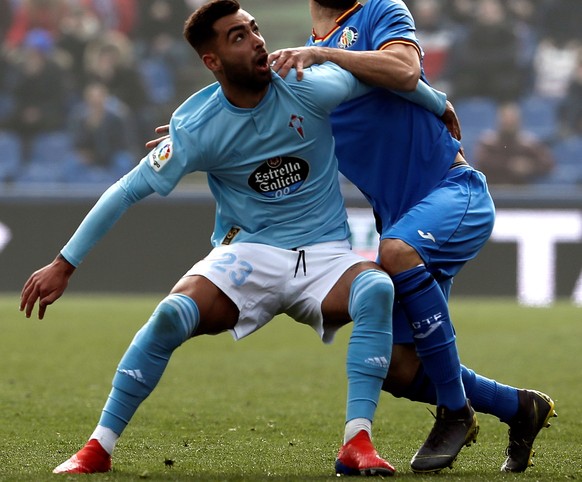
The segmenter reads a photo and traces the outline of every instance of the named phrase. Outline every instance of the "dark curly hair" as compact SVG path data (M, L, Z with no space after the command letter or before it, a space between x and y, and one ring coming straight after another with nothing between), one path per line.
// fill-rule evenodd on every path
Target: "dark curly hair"
M241 7L237 0L214 0L197 9L187 20L184 27L183 34L188 43L200 54L204 47L215 38L217 34L213 27L216 21L226 16L236 13Z

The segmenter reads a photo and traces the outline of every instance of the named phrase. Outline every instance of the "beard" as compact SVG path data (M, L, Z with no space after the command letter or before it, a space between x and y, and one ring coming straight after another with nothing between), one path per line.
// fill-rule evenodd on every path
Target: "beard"
M352 7L356 2L356 0L314 0L314 2L325 8L344 11Z
M255 71L255 70L240 66L239 64L232 64L223 70L226 78L231 85L236 85L250 92L261 92L272 80L272 73L269 71L264 73Z

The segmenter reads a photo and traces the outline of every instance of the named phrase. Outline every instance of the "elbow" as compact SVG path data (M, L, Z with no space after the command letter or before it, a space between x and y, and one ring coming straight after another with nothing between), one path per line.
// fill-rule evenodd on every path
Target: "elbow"
M401 90L405 92L410 92L415 91L420 80L420 69L411 68L403 72L401 76Z

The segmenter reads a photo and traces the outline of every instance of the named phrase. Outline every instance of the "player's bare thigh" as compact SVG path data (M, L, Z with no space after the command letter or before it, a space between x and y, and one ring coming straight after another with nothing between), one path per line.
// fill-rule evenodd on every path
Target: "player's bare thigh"
M371 269L382 270L375 262L363 261L352 266L347 270L343 274L330 291L322 302L322 312L325 323L331 323L341 325L345 324L351 321L348 308L349 304L349 298L351 286L353 281L357 275L366 270Z
M215 285L205 277L197 275L181 277L170 293L180 293L190 297L196 302L200 315L200 321L195 336L205 334L217 334L234 328L239 318L239 310L232 300L222 291Z

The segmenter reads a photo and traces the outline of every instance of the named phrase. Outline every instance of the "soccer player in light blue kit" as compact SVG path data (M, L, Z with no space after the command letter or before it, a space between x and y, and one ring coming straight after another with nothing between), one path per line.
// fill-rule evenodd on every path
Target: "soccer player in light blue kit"
M445 126L436 116L384 89L375 89L363 97L347 102L334 111L332 120L340 171L361 190L374 210L380 235L379 262L394 280L396 299L393 318L395 344L389 373L384 389L398 396L437 404L437 417L429 437L412 459L411 466L415 472L434 472L451 465L462 447L475 439L478 429L473 409L495 415L510 425L510 441L502 471L521 472L531 465L533 440L554 414L554 403L547 395L531 390L520 390L483 377L460 364L453 327L447 304L452 280L467 260L474 258L490 236L494 220L494 207L483 175L469 166L459 151L460 143L450 135ZM273 68L284 76L289 68L296 67L300 78L302 68L327 61L335 62L369 84L399 90L422 78L422 50L416 38L413 19L402 0L370 0L364 5L352 0L309 0L314 32L307 44L310 48L288 49L272 53Z
M395 469L377 454L371 441L371 425L392 352L391 315L394 288L388 275L375 264L355 254L350 250L347 217L340 191L329 114L337 105L370 90L353 76L331 63L309 70L301 82L291 76L285 81L271 71L263 39L254 19L233 0L215 0L199 8L187 21L184 35L219 81L183 102L171 118L170 138L161 143L133 170L106 191L53 262L32 274L23 288L20 307L29 318L38 300L39 318L43 318L47 307L62 295L72 274L89 252L131 205L155 192L167 196L185 174L204 170L217 204L212 253L194 265L161 302L134 339L121 360L113 380L113 386L96 428L83 448L53 471L57 473L89 473L109 471L115 444L139 406L156 386L174 350L191 337L228 331L238 340L261 328L279 313L287 313L299 322L312 326L325 342L331 342L337 327L354 320L347 355L348 391L344 442L336 460L336 471L343 474L392 475ZM427 104L440 106L444 98L425 88Z

